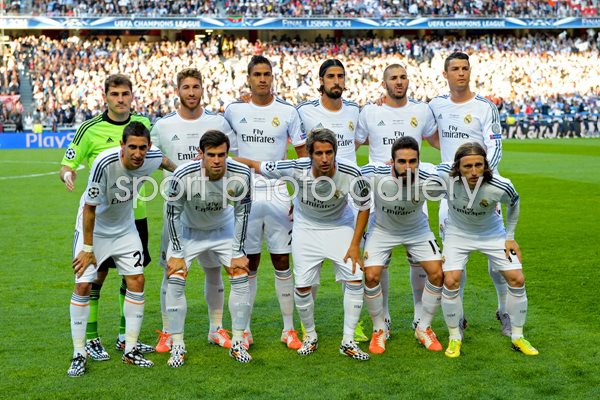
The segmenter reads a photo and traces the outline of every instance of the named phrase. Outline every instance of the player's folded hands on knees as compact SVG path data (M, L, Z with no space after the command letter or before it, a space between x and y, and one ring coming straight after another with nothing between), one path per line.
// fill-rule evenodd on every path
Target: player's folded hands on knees
M94 253L88 252L80 251L78 255L74 258L72 262L72 266L73 270L77 277L81 277L87 268L91 264L96 264L96 259Z
M230 267L226 268L227 271L230 276L240 275L241 271L246 271L244 272L249 273L249 261L247 257L245 256L241 256L243 257L233 258L231 259L231 263Z
M187 275L187 267L183 258L170 257L167 263L167 277L169 277L181 271L182 274L185 278Z
M348 249L346 254L344 257L344 263L345 261L346 263L349 258L352 260L352 274L355 274L356 270L357 263L361 271L364 267L364 262L362 257L361 256L360 251L360 247L351 245Z
M516 256L520 264L522 261L522 257L520 249L518 243L514 240L506 240L505 247L505 251L507 259L512 260L512 257Z

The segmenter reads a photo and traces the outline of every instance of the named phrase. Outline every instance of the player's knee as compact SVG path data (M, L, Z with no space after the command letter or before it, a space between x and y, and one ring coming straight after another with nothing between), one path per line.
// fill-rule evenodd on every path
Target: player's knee
M454 290L458 289L460 285L460 275L452 274L445 274L443 279L444 285L447 289Z
M281 271L285 271L289 269L289 254L271 254L271 259L275 269Z
M145 289L144 288L145 279L143 274L138 274L140 275L134 275L126 276L125 278L127 285L127 290L135 292L141 292Z
M380 283L381 273L381 271L377 271L373 268L365 268L365 283L368 288L372 288L376 286Z
M444 276L442 271L441 268L429 273L428 274L428 281L432 284L439 287L440 286L444 283Z
M296 293L301 294L299 295L305 294L311 291L312 287L313 286L309 286L305 287L296 287L295 289Z
M523 287L525 284L525 279L523 274L519 273L514 276L506 277L507 283L510 287Z
M74 293L79 296L89 296L90 294L92 284L89 282L83 282L75 284Z

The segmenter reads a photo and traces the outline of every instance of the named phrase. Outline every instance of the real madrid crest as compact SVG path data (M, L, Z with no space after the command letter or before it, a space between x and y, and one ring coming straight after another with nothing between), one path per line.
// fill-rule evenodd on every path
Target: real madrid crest
M272 126L274 127L278 127L280 125L280 121L278 117L276 116L275 116L272 121Z
M233 197L234 195L234 190L232 189L228 189L227 192L230 197Z
M416 128L418 125L418 121L416 117L411 117L410 123L411 127Z
M480 203L478 204L482 207L487 207L489 204L487 200L486 199L482 199Z
M352 131L354 131L354 123L351 121L349 121L348 124L348 128Z
M467 114L464 118L464 121L466 124L470 124L472 122L472 118L471 114Z

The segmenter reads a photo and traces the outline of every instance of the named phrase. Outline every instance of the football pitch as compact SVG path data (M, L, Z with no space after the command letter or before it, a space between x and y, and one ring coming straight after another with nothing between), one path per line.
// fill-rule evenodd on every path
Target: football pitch
M88 170L79 171L75 192L68 193L56 175L64 150L0 150L0 235L1 239L0 322L2 342L0 348L0 398L104 399L115 398L150 399L191 398L260 399L337 398L476 399L600 399L600 315L598 303L600 236L600 139L575 139L544 141L505 141L500 173L514 182L521 197L521 211L516 238L522 250L529 305L525 335L540 352L538 357L528 357L511 350L510 339L500 335L500 323L495 320L496 296L482 255L470 257L464 305L469 324L463 344L463 356L452 360L439 353L429 352L415 341L412 330L412 299L404 250L395 250L391 268L390 297L393 331L385 353L363 363L339 355L343 321L341 288L333 280L331 264L325 264L315 312L320 349L313 355L302 358L279 342L282 323L274 291L274 273L268 255L263 253L252 325L255 344L250 348L254 361L244 366L230 359L226 350L207 344L208 319L203 294L202 269L193 267L187 283L188 312L186 330L187 360L183 368L171 369L166 364L168 354L149 354L156 367L147 370L123 365L113 345L118 331L118 293L120 280L111 270L100 299L99 332L112 358L104 362L88 361L88 373L77 380L66 376L72 351L68 306L74 283L70 265L73 232L79 198L85 186ZM148 205L151 252L154 260L146 270L146 310L141 340L153 344L161 325L159 294L162 270L157 264L162 218L162 200L156 199ZM432 326L445 348L448 336L440 309ZM438 151L425 146L422 160L439 163ZM429 203L430 223L437 234L437 203ZM370 332L371 321L365 308L361 317ZM359 163L366 163L367 148L359 150ZM230 327L230 318L226 309L225 326Z

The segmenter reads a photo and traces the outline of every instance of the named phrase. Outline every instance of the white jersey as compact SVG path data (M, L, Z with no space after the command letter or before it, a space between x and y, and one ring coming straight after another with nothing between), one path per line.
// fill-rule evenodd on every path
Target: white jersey
M232 257L237 258L244 255L244 245L251 203L250 171L248 167L228 158L226 162L226 172L223 178L215 181L211 181L203 175L202 160L189 162L178 167L173 174L173 179L169 188L169 199L167 205L167 217L171 244L172 256L182 258L183 252L181 238L182 228L210 231L227 225L234 218L234 234L232 248ZM233 209L229 202L234 204Z
M198 148L200 139L207 130L217 130L226 134L230 141L230 151L235 154L236 143L232 128L222 115L204 109L200 117L194 120L188 120L181 117L176 110L164 116L155 123L151 131L151 137L153 145L161 149L164 154L178 166L191 160L198 156ZM172 174L165 170L164 172L165 176Z
M415 139L421 148L422 139L433 135L437 129L434 117L428 104L409 99L405 106L396 108L386 105L378 106L374 104L367 104L360 112L358 126L356 132L356 141L362 145L368 138L369 144L369 163L385 163L391 159L391 149L394 142L400 137L409 136Z
M519 203L519 196L510 180L495 174L491 181L482 183L474 197L471 189L460 180L450 177L451 164L441 164L437 167L439 177L447 184L448 220L446 226L446 238L450 235L456 235L474 240L483 238L506 237L502 215L497 211L496 204L501 203L513 207ZM469 198L470 192L473 200Z
M441 196L440 185L436 181L431 182L427 179L436 175L435 167L430 164L422 164L418 171L418 181L416 175L409 186L399 179L392 176L392 166L367 164L361 168L362 175L370 181L371 193L375 206L375 226L393 235L407 238L407 240L416 241L423 240L431 235L428 218L423 209L423 205L427 199L424 192L431 196Z
M232 127L236 137L238 146L237 154L241 157L260 161L271 160L282 160L287 158L287 145L289 139L294 147L302 146L306 141L306 134L296 107L276 97L268 106L258 106L253 103L237 102L230 104L225 111L224 117ZM263 188L267 186L260 176L255 176L255 188Z
M355 148L356 130L360 109L356 103L342 99L342 108L338 111L330 111L323 106L320 99L305 102L296 106L307 133L316 128L327 128L335 133L338 143L336 159L351 163L357 165Z
M117 237L136 230L134 221L133 206L133 201L137 196L138 191L144 182L141 178L147 178L162 165L163 154L159 149L153 146L147 153L142 167L132 170L126 169L121 160L121 147L111 148L100 153L94 162L90 171L87 187L81 198L77 221L77 229L83 232L83 223L82 218L83 206L87 204L96 206L94 232L94 236L107 237Z
M347 197L350 192L354 193L353 199L358 208L368 209L370 205L369 187L362 178L360 171L355 165L340 161L336 161L336 171L332 178L322 177L315 178L312 172L312 162L308 157L297 160L271 161L261 163L261 174L272 179L287 177L291 178L296 191L294 198L294 225L312 229L335 229L342 225L353 223L354 215L348 203Z
M457 149L461 145L468 142L476 142L482 145L487 152L487 160L492 170L497 170L502 154L501 128L499 114L497 108L491 101L479 95L464 103L456 103L451 100L449 95L434 97L429 104L435 117L438 128L442 163L452 163Z

